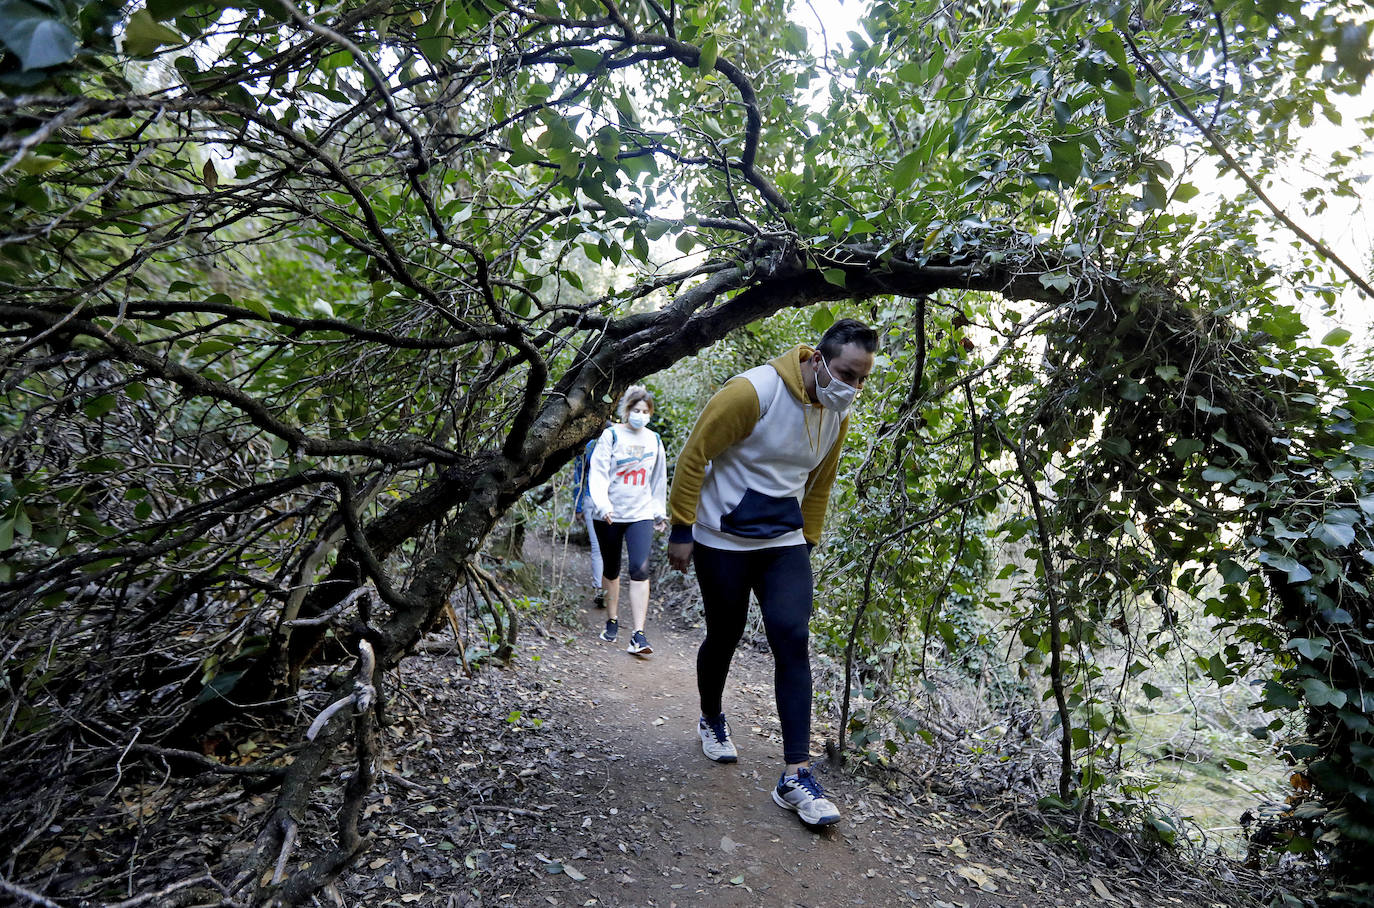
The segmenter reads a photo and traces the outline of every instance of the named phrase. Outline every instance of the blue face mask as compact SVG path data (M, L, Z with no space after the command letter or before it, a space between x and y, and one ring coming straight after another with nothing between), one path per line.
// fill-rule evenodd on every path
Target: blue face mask
M629 426L637 430L644 428L651 421L651 414L642 412L634 412L627 414L626 421Z

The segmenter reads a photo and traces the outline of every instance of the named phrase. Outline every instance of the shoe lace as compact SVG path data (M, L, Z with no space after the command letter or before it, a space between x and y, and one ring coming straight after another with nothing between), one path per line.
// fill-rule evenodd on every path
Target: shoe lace
M707 721L717 742L724 744L728 742L728 732L726 726L726 719L722 713L714 719Z
M806 768L800 768L796 776L797 785L803 788L815 798L823 798L824 794L822 786Z

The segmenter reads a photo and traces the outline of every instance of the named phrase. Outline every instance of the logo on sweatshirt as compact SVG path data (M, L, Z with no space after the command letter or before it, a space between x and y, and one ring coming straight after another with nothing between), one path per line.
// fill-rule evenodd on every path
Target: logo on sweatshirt
M647 484L647 471L643 468L622 470L616 474L624 484L642 486Z

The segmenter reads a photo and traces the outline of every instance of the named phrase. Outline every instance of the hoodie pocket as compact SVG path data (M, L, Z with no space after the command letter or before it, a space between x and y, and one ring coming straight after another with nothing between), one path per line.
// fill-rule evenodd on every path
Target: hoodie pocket
M740 537L756 539L771 539L802 528L803 520L799 503L794 496L778 498L747 489L738 505L721 519L721 530Z

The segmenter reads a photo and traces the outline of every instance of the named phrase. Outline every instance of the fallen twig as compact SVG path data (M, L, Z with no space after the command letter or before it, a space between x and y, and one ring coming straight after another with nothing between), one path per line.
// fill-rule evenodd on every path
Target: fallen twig
M146 893L120 902L108 904L105 908L134 908L164 898L172 893L198 885L207 884L222 892L222 888L210 873L206 872L198 876L173 883L157 891Z
M48 899L41 894L25 888L0 877L0 889L13 895L26 899L31 903L49 908L62 908L58 904Z
M508 813L515 815L536 818L542 818L543 814L539 812L517 807L489 804L470 804L465 808L478 812Z

